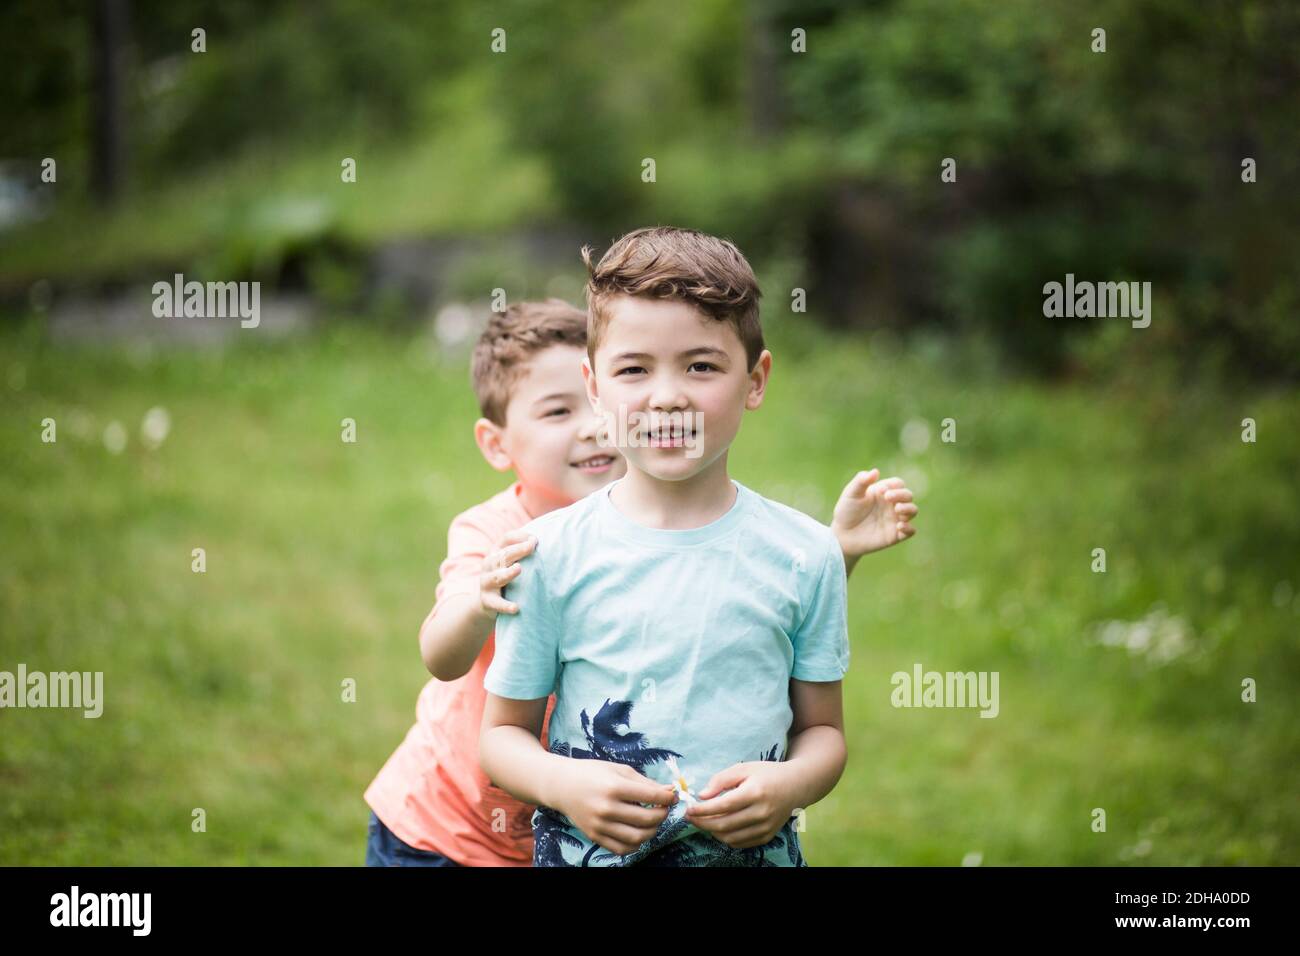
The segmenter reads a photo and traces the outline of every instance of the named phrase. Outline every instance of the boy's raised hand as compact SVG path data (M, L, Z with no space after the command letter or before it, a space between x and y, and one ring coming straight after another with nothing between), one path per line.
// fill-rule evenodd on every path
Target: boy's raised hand
M716 774L699 794L700 801L689 806L684 819L732 847L740 849L761 846L772 840L794 813L795 806L789 785L790 766L786 762L750 761L736 764Z
M629 766L604 760L571 760L558 784L553 806L567 816L571 822L594 842L619 856L630 854L655 835L677 798L672 787L656 783ZM656 804L650 809L640 804Z
M532 553L537 543L536 537L519 528L504 534L497 543L497 548L485 557L480 575L481 609L485 616L494 619L498 613L514 614L519 612L519 606L513 602L505 600L501 592L504 587L520 573L521 567L518 561Z
M847 561L853 561L865 554L880 550L910 537L916 532L910 523L918 511L911 493L900 476L879 480L879 468L857 473L844 488L834 510L831 527L839 540Z

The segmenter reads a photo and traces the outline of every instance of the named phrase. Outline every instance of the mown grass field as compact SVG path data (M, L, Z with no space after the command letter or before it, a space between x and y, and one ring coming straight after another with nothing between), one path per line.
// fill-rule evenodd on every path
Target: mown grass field
M834 794L809 810L805 849L813 865L870 864L1031 864L1300 864L1300 435L1300 396L1283 393L1222 393L1150 384L1105 389L1008 382L938 350L906 350L773 328L774 374L765 407L749 415L730 457L733 477L824 519L851 472L876 465L909 478L921 504L917 538L860 563L850 584L851 672L844 683L851 759ZM211 352L54 347L29 323L0 332L0 669L104 671L105 707L98 721L67 710L0 710L0 864L359 864L365 847L364 788L408 728L425 674L415 636L432 600L449 519L507 484L480 459L469 431L475 414L464 355L347 326L270 346ZM924 669L1000 673L1000 713L891 707L892 673ZM157 449L141 443L140 421L155 406L167 410L171 430ZM113 420L126 427L126 449L113 454L102 437ZM56 419L58 442L41 443L41 419ZM357 420L357 443L340 441L342 418ZM1241 442L1242 418L1256 419L1258 441ZM191 572L191 550L206 549L207 573ZM956 442L939 441L942 419L956 420ZM1257 702L1241 701L1243 678L1257 681ZM1093 573L1093 548L1106 548L1107 572ZM1106 833L1092 832L1094 807L1106 810ZM193 809L206 811L206 833L191 831ZM356 703L342 701L341 683L356 680Z

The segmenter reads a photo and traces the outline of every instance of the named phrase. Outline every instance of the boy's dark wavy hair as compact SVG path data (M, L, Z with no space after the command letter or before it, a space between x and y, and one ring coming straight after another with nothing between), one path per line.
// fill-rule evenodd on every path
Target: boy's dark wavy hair
M619 238L594 265L591 247L584 247L581 255L590 275L585 289L588 308L587 351L594 369L595 354L609 320L608 305L612 298L623 295L673 299L687 302L714 319L732 324L744 346L749 370L753 370L765 346L758 312L761 292L749 262L733 243L695 230L665 226L640 228Z
M483 416L502 427L506 422L506 410L513 390L525 373L528 360L546 348L559 344L585 347L587 332L587 314L561 299L551 298L544 301L526 301L510 305L504 313L494 313L475 345L471 361L471 382Z

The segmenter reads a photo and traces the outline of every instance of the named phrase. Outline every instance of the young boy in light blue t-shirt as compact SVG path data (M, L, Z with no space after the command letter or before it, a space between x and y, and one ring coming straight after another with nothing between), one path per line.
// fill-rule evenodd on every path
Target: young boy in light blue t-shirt
M692 231L658 226L625 235L590 269L588 357L583 369L589 398L627 462L626 476L525 526L538 540L533 556L506 589L506 598L530 609L526 615L499 618L480 743L480 762L494 783L539 809L534 813L535 865L805 865L795 828L800 811L830 793L846 765L840 682L848 666L845 568L835 534L809 516L763 497L727 476L727 454L745 411L760 407L772 365L758 322L759 289L747 261L731 243ZM556 692L547 752L538 741L548 694Z

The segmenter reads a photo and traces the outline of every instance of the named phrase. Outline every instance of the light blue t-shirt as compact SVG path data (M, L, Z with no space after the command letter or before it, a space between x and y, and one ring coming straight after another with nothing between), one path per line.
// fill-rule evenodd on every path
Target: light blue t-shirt
M571 505L539 517L525 526L539 541L504 593L522 612L497 617L495 657L483 680L487 691L513 700L557 696L549 727L550 751L571 757L625 763L657 782L671 784L674 764L697 794L714 774L742 761L784 760L792 718L788 681L838 682L847 671L846 570L834 532L807 515L758 494L732 479L738 495L730 511L712 523L689 530L660 530L638 524L620 512L608 497L614 482ZM792 820L765 846L736 850L683 819L687 802L679 799L653 839L621 858L594 843L557 810L540 806L534 814L534 865L805 865Z

